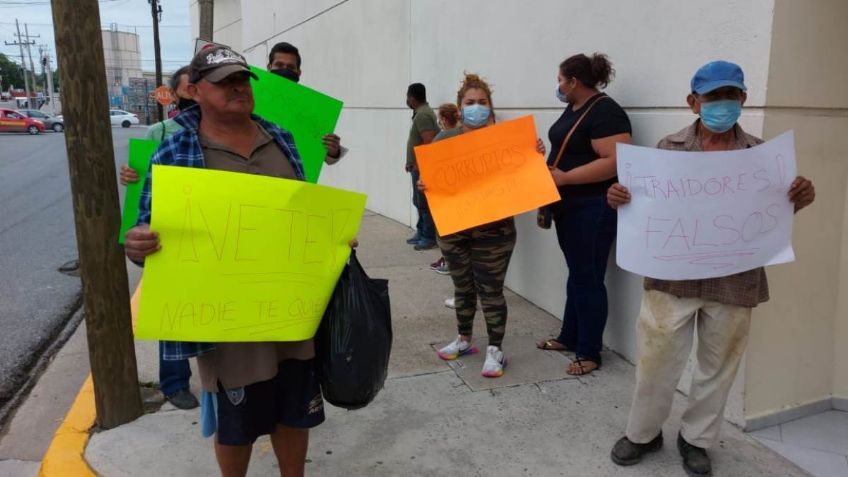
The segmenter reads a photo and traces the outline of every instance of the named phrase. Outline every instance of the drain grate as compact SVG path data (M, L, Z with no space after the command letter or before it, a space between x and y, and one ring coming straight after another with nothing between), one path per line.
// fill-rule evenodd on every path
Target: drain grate
M58 272L71 276L78 277L80 276L79 263L79 259L75 259L65 263L58 268Z

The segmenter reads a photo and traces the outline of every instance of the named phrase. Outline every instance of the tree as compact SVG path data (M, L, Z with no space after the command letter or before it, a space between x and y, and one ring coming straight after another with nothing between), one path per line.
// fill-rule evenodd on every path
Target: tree
M12 61L4 54L0 53L0 76L2 76L2 90L6 92L11 84L17 88L22 88L24 84L24 80L21 68L18 64Z
M87 336L96 410L96 423L106 430L131 421L143 413L138 381L131 322L125 258L117 239L120 226L120 215L111 127L109 123L106 78L98 0L51 0L58 61L64 86L63 107L66 129L65 139L68 159L82 283Z

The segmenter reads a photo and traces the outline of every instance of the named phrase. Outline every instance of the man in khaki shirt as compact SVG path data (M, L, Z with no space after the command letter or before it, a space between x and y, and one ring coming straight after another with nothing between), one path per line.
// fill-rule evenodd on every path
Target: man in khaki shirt
M165 359L196 357L204 393L201 415L203 426L215 429L215 451L222 475L243 477L247 471L253 443L260 435L269 434L281 474L288 476L303 475L310 428L324 421L323 402L314 366L314 346L312 340L290 343L199 343L163 342ZM252 74L242 56L222 45L199 51L190 64L188 92L199 105L188 109L174 119L184 128L164 141L151 160L152 164L207 168L303 180L303 170L291 134L252 114L254 102L249 79ZM148 175L139 205L139 224L127 233L125 244L127 256L137 264L160 249L158 235L150 229L151 179Z
M643 455L663 448L662 426L669 414L675 389L688 359L695 332L698 337L696 371L691 384L687 409L683 414L677 445L686 474L699 477L711 475L711 463L705 449L713 446L717 440L727 397L746 347L752 308L768 299L768 285L763 267L729 276L699 280L674 281L645 278L645 286L637 328L639 350L635 391L626 433L612 448L611 457L615 463L625 466L640 462ZM690 126L661 140L657 148L682 151L718 151L744 149L762 143L760 139L745 133L737 122L747 95L743 72L739 66L725 61L715 61L702 66L691 80L691 93L687 99L689 106L699 118ZM814 201L815 193L811 181L799 176L792 182L788 194L796 212ZM608 189L608 203L614 208L625 206L630 200L629 191L619 183Z
M436 116L426 99L426 87L420 83L413 83L408 87L406 105L413 110L412 122L407 143L405 170L411 174L413 199L413 204L419 213L414 236L407 240L408 244L413 245L415 250L424 250L436 248L436 230L426 197L423 192L419 191L417 185L420 174L414 151L415 147L431 143L440 130L438 126Z

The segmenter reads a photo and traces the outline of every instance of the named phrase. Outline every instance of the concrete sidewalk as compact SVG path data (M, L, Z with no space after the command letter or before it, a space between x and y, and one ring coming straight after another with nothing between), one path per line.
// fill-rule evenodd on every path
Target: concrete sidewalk
M590 376L575 378L565 375L568 355L537 350L533 340L557 333L560 321L509 291L508 296L510 316L504 350L510 362L502 379L487 380L479 376L483 353L449 364L438 359L432 347L455 338L454 313L443 306L443 300L452 294L451 279L428 270L428 264L438 258L438 251L416 252L404 242L411 229L373 213L364 218L360 236L359 259L372 277L389 278L395 336L390 375L385 388L368 408L350 412L327 405L327 421L312 432L307 471L309 475L338 476L462 475L509 476L522 475L545 476L570 475L593 476L685 476L674 443L685 397L677 395L673 415L664 431L666 447L636 467L620 468L609 460L610 447L624 433L634 380L634 367L610 351L604 354L604 367ZM200 438L199 411L180 411L169 405L119 428L93 435L86 450L87 461L98 474L111 477L156 475L187 476L218 474L211 441ZM727 423L719 447L712 452L715 476L802 476L806 473ZM279 475L267 436L255 445L249 476ZM155 343L137 343L141 381L156 381L158 375ZM475 327L479 347L485 345L485 326L479 313ZM565 266L558 260L550 266Z

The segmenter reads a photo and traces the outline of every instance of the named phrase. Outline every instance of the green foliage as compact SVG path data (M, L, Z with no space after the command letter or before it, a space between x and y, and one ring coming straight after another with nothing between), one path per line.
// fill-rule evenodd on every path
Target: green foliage
M2 90L6 92L11 84L16 88L24 88L24 80L22 71L19 65L10 60L6 55L0 53L0 76L2 76Z

